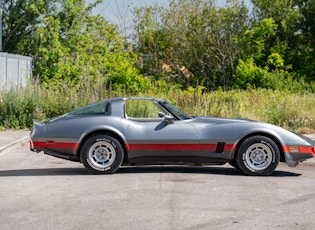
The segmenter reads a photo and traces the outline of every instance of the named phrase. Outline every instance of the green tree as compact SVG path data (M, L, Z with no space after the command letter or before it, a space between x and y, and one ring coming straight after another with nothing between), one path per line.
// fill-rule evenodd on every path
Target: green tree
M24 55L29 55L29 49L24 48L29 45L34 33L35 27L33 26L41 22L41 15L44 15L51 10L53 5L49 3L52 1L42 0L2 0L3 13L2 17L3 23L2 22L3 30L3 40L2 47L4 52L18 53Z
M143 58L144 65L149 74L153 74L164 75L165 78L182 84L185 86L203 84L209 88L213 88L218 86L229 87L232 77L235 72L237 60L240 56L240 50L238 45L236 44L235 39L243 34L246 27L247 13L247 9L245 5L236 1L229 1L229 4L223 8L218 8L213 1L207 0L187 0L175 1L171 0L168 8L145 8L138 11L136 22L138 51ZM167 71L162 69L163 64L167 66Z
M315 81L315 0L296 0L296 7L299 11L301 16L297 22L297 30L294 37L295 37L294 42L292 45L292 51L289 57L292 64L294 70L302 75L305 75L307 81Z
M72 85L76 85L86 83L92 83L101 78L105 84L110 83L116 88L129 88L135 90L147 87L147 81L139 75L138 70L133 66L137 63L137 58L130 48L124 46L123 40L117 32L117 27L111 24L100 16L93 16L91 13L92 6L85 7L85 0L68 0L60 2L59 10L51 13L43 18L40 24L37 25L35 33L34 48L35 68L36 74L42 82L48 82L65 80Z
M107 21L102 17L98 15L92 15L92 9L103 0L98 0L93 3L86 5L84 0L55 0L51 1L39 0L13 0L9 1L4 1L4 51L32 56L34 61L34 76L44 83L57 83L65 81L71 85L91 84L100 80L105 84L111 84L114 88L128 88L134 90L142 89L147 87L148 81L141 76L135 67L137 62L137 57L130 47L126 46L122 38L118 33L118 28Z
M135 44L134 45L136 50L139 55L139 67L143 75L153 77L157 79L163 76L163 71L162 67L164 62L170 54L169 50L172 46L170 38L171 36L170 31L163 28L162 22L160 18L160 13L164 10L160 7L156 6L150 6L145 8L135 9L135 13L136 17L135 22L135 27L136 33L134 37Z
M285 69L297 77L306 77L305 79L309 82L315 80L315 57L314 53L315 43L314 27L315 23L315 0L310 0L251 0L254 6L253 10L256 23L253 25L256 25L267 18L272 19L277 26L275 29L275 34L269 37L265 41L265 49L261 54L266 58L262 61L266 63L271 67L270 70L273 70L282 65ZM257 65L261 65L261 62L255 62Z
M287 42L280 42L272 47L269 47L269 41L275 37L278 26L272 18L265 18L258 22L258 25L252 29L246 30L243 37L238 40L240 45L242 43L243 53L242 58L245 60L251 57L257 66L266 67L270 70L280 69L282 70L289 69L291 66L285 66L284 60L287 49Z

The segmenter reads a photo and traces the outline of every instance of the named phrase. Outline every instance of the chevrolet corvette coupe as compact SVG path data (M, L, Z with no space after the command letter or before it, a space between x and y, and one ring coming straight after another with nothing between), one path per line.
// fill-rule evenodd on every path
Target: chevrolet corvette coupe
M155 98L137 97L129 97L127 98L114 98L98 102L76 110L45 122L34 121L34 125L31 132L30 149L37 152L42 151L46 154L74 161L82 162L86 169L93 174L107 174L114 173L121 165L168 164L208 165L213 164L220 165L228 163L247 175L267 176L274 172L279 162L284 162L291 167L297 166L299 162L315 156L315 142L307 138L274 125L246 119L233 119L209 117L191 117L164 100Z

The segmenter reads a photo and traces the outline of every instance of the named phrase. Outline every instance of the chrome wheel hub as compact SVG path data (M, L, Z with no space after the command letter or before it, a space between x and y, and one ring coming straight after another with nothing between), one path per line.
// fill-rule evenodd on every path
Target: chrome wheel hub
M245 160L248 166L255 170L263 170L265 169L271 164L272 160L272 150L266 145L261 143L258 143L251 145L247 150L245 154Z
M97 150L95 156L97 159L102 160L106 159L108 154L107 155L107 151L106 150L102 148L102 149Z
M89 161L96 167L101 168L105 168L111 165L115 159L116 155L116 152L114 148L109 142L103 141L99 141L92 145L90 149L89 148L89 152L88 157L89 155Z

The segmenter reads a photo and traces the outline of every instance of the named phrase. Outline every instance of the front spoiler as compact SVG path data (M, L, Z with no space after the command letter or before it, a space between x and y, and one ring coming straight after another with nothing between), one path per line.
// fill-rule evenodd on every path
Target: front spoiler
M290 167L295 167L301 162L314 157L313 154L314 153L306 153L300 154L302 153L296 153L284 152L285 160L286 164Z

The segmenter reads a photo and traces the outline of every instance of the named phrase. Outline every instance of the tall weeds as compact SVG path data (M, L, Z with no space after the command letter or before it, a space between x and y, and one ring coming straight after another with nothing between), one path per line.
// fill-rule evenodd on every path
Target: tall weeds
M234 90L228 91L218 90L210 92L204 92L199 88L189 88L184 91L173 85L155 85L143 92L112 91L111 86L100 81L101 82L87 83L82 83L80 87L70 87L64 83L60 83L52 85L41 85L36 83L22 89L15 89L0 92L0 129L24 129L32 127L32 119L45 120L65 113L82 106L101 100L113 97L124 96L146 96L162 98L167 100L175 105L185 112L192 115L237 118L246 118L270 123L281 126L288 129L302 133L306 133L315 132L315 95L312 93L299 94L286 91L276 91L264 89L246 90Z

